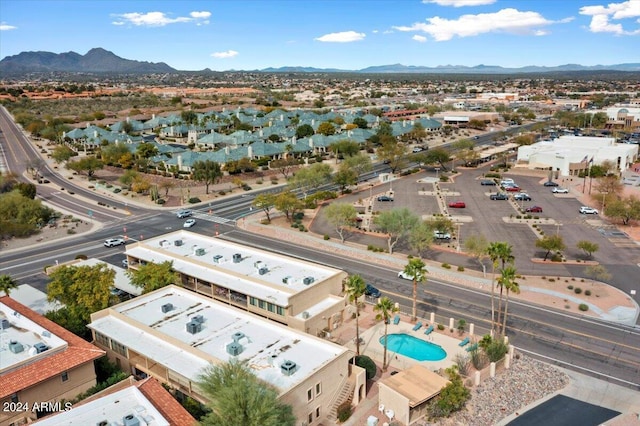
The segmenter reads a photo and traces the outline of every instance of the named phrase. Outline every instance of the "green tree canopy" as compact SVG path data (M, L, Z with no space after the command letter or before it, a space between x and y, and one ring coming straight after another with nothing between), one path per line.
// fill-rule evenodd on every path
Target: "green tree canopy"
M563 251L566 247L563 240L561 236L557 235L545 235L543 238L536 241L535 245L539 248L546 250L544 258L545 262L551 252L552 251Z
M334 126L333 123L329 122L330 121L326 121L319 124L317 131L318 134L323 134L321 135L329 136L335 134L336 131Z
M193 164L192 169L193 179L204 183L206 188L206 194L209 194L209 186L216 183L223 175L221 168L219 163L209 160L205 160L203 161L197 161Z
M200 422L204 426L294 426L296 422L291 406L278 402L278 391L272 386L256 377L249 369L245 362L233 360L227 363L212 365L205 370L201 376L198 384L209 401L207 405L211 410Z
M356 309L356 354L360 356L360 348L359 325L358 321L359 317L359 309L360 309L358 300L365 294L366 288L366 284L364 280L361 276L356 274L357 275L350 275L345 281L345 293L348 297L349 301L355 305Z
M289 187L293 189L300 189L306 199L308 192L330 181L332 171L331 166L323 163L313 163L311 166L299 169L294 176L289 179Z
M413 304L412 309L412 321L415 321L417 317L417 284L426 281L426 276L428 272L422 259L418 258L411 258L407 264L406 264L403 272L412 279L413 285L412 300Z
M102 160L105 164L114 165L119 165L126 168L131 166L133 158L133 156L127 145L123 144L110 143L107 145L102 147L100 154Z
M624 225L628 225L631 220L640 220L640 199L632 195L625 198L612 198L605 207L604 211L605 215L611 218L621 220Z
M18 188L10 192L0 193L0 238L17 237L23 237L35 233L38 227L46 223L53 216L54 211L47 207L42 205L41 201L37 199L32 199L23 195Z
M399 240L406 237L417 227L420 222L420 218L416 215L406 208L400 208L383 212L375 217L374 222L377 227L383 232L388 234L387 240L389 253L391 254L395 246Z
M77 155L73 150L65 145L57 145L53 150L51 154L52 157L56 163L60 164L68 160L73 156Z
M9 296L11 291L19 286L17 282L14 278L7 274L3 274L1 275L0 276L0 292L2 292L6 295Z
M576 246L577 248L582 250L589 258L591 258L594 252L598 251L599 247L600 246L596 243L586 240L582 240L577 242Z
M101 160L100 160L94 156L88 156L74 161L67 161L66 166L67 169L74 171L78 173L86 173L87 177L92 177L96 171L102 169L104 165Z
M348 227L354 226L357 216L356 208L350 203L333 202L324 209L324 213L328 221L334 228L341 239L341 242L344 243Z
M407 150L405 145L399 143L393 138L383 142L378 148L376 152L379 159L388 163L393 173L397 170L403 167L406 163L406 158Z
M270 222L271 220L270 215L270 211L275 205L276 195L271 193L259 193L254 199L252 205L259 209L263 210L267 218L267 221Z
M296 138L301 139L307 137L312 136L316 133L315 132L312 126L308 124L304 124L296 128Z
M173 270L173 261L163 261L165 262L158 263L150 262L140 266L136 269L128 269L126 272L130 279L132 285L139 287L143 289L143 293L147 293L164 287L171 284L178 284L180 281L180 277L178 273Z
M302 208L303 204L292 191L284 191L279 193L275 196L274 203L275 208L285 214L287 221L291 222L293 217L294 213Z

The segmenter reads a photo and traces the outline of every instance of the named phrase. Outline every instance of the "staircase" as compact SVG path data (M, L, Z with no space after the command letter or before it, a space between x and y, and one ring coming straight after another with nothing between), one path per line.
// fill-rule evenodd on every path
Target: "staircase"
M355 380L349 377L343 382L342 386L333 401L330 405L330 409L328 414L327 419L337 424L337 410L339 406L345 402L351 402L353 398L353 394L355 387Z

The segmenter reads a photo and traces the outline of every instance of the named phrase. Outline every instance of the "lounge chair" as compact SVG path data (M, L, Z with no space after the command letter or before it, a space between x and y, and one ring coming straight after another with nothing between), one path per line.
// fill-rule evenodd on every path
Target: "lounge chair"
M474 343L470 345L465 349L468 353L469 352L476 350L478 347L478 343Z
M430 333L434 331L434 327L433 325L429 325L431 326L427 327L424 333L425 335L429 335Z
M413 331L415 331L419 330L422 326L422 322L418 322L413 328Z
M459 344L460 347L462 347L468 344L470 340L469 337L466 337L466 338L462 340Z
M400 321L400 317L399 315L395 315L394 319L393 321L394 325L398 325Z

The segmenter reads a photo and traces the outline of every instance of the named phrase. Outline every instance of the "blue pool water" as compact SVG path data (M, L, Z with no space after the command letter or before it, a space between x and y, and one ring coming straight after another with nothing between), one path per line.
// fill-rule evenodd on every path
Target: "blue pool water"
M406 334L390 334L386 336L387 340L387 349L392 352L395 352L419 361L438 361L444 359L447 355L445 350L440 346ZM384 346L385 335L378 340Z

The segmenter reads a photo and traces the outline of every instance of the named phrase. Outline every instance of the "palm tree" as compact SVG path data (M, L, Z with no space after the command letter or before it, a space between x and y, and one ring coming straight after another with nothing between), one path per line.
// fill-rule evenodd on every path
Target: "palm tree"
M5 295L9 296L11 291L11 290L16 289L18 286L18 282L9 275L5 274L2 275L0 275L0 291L4 292L6 294Z
M508 309L509 296L510 292L517 294L521 293L520 292L519 284L516 281L517 276L517 272L514 266L510 265L500 270L501 275L498 279L498 285L506 290L506 297L502 328L501 335L504 336L506 332L507 315Z
M487 249L487 254L492 261L492 272L491 295L491 328L492 334L495 330L496 321L495 316L495 285L496 269L498 265L498 261L501 261L502 267L503 269L506 262L512 262L514 258L512 254L512 246L505 242L492 242ZM500 312L500 304L498 310Z
M428 272L425 268L425 263L419 258L412 258L405 267L403 272L407 275L412 278L413 282L413 301L412 316L411 320L414 321L417 319L417 283L425 281L426 275Z
M365 281L363 279L360 275L350 275L347 279L345 285L345 292L348 296L350 302L355 303L356 309L356 354L360 355L359 349L360 345L359 328L359 308L358 299L365 293L366 287Z
M387 365L387 327L389 323L392 314L398 311L398 309L395 304L392 300L385 296L380 299L373 309L377 312L376 317L377 321L384 320L384 341L383 364L383 371L386 371Z

